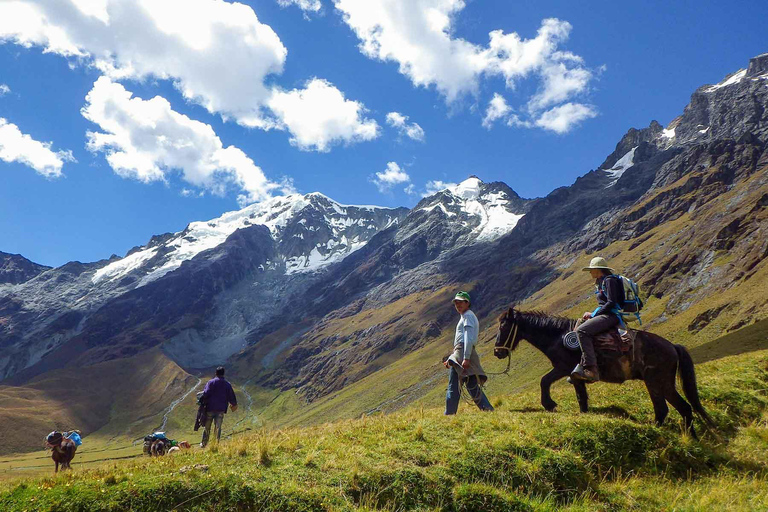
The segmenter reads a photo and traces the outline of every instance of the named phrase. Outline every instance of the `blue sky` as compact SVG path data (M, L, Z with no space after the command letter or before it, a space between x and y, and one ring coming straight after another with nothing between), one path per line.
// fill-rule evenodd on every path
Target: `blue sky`
M19 253L39 263L57 266L71 260L94 261L145 243L152 234L181 230L191 221L208 219L270 194L282 194L288 182L298 193L320 191L342 203L413 207L431 182L457 182L474 173L485 181L503 180L524 197L542 196L600 165L629 127L645 127L653 118L665 125L681 113L694 89L746 66L749 58L768 50L763 21L768 18L768 4L761 2L589 2L535 2L428 0L258 0L232 11L207 0L196 0L182 13L174 0L126 8L124 0L98 0L83 8L83 0L53 3L27 1L27 9L0 12L0 110L0 242L0 251ZM487 57L490 31L501 30L499 43L531 60L527 68L507 55ZM522 48L551 17L557 19L545 53ZM484 123L491 99L498 93L507 107L493 123ZM547 121L566 104L573 115L547 126ZM392 111L408 117L400 129L386 121ZM22 133L31 156L11 147ZM150 129L141 123L155 114L159 121ZM426 38L425 19L436 33ZM372 45L365 54L359 46L367 39Z

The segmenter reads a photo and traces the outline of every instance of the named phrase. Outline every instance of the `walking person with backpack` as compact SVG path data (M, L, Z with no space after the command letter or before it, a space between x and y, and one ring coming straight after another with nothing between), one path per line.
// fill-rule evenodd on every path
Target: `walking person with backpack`
M216 431L217 441L220 440L223 420L230 404L233 412L236 411L238 406L235 394L231 384L224 378L225 368L221 366L216 369L215 377L207 382L203 392L203 399L206 405L206 414L202 439L200 446L203 448L207 445L210 437L212 427L215 427Z
M456 329L454 341L454 351L443 363L445 367L450 369L448 387L446 397L445 415L452 415L457 412L460 398L460 382L466 383L466 388L475 404L483 411L494 411L481 387L487 379L486 375L480 364L479 356L475 348L479 333L479 322L476 316L471 310L470 296L467 292L459 291L453 299L453 304L460 317Z
M589 266L583 268L582 271L589 271L591 276L595 280L595 284L598 306L593 312L585 312L582 318L583 322L576 330L578 339L582 352L582 359L571 374L571 378L591 382L595 382L600 380L594 348L594 336L624 324L623 312L633 312L639 321L639 311L642 306L636 284L623 276L617 275L604 258L598 256L592 259Z

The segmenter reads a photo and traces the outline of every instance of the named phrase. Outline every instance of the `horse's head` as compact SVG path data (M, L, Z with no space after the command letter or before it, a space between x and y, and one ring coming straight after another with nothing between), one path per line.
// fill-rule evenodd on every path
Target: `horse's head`
M498 317L499 327L495 343L494 354L497 358L502 359L509 356L510 352L516 348L520 340L518 332L518 323L516 320L516 312L512 306Z

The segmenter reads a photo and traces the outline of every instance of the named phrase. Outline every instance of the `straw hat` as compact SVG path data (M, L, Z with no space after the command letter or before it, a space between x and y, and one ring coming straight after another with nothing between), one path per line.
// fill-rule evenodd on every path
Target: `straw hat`
M592 269L596 269L607 270L614 274L614 270L608 266L607 261L602 257L597 256L590 261L590 265L581 269L584 271L588 271Z

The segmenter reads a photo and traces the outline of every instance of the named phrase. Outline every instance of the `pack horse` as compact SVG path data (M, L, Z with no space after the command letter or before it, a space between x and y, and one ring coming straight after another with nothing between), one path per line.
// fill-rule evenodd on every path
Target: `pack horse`
M47 448L52 450L52 459L55 464L55 472L57 473L61 464L62 470L71 469L71 462L75 455L77 448L81 443L81 439L78 431L63 432L54 431L47 436L45 444Z
M661 425L669 412L668 402L679 412L692 436L697 437L693 425L693 410L709 425L714 424L700 403L693 361L684 346L674 344L659 336L645 331L633 331L634 339L629 350L625 353L618 349L618 332L608 333L603 337L612 349L597 351L597 362L602 381L619 384L627 380L643 380L650 395L657 425ZM550 396L550 387L556 381L571 374L573 367L579 363L581 356L580 351L569 348L566 337L576 326L576 321L535 311L519 311L511 307L500 315L494 354L500 359L510 356L521 340L526 340L549 359L553 368L541 378L541 404L547 411L553 411L558 404ZM588 412L588 396L586 384L583 380L572 379L581 412ZM678 371L681 378L682 388L688 402L676 391L675 380Z

